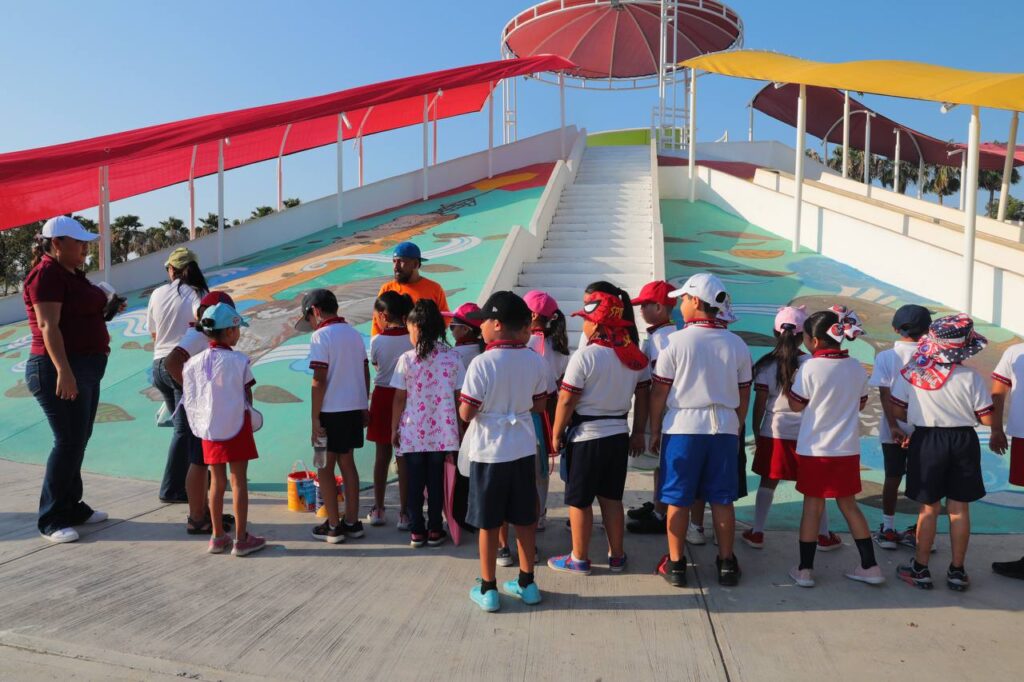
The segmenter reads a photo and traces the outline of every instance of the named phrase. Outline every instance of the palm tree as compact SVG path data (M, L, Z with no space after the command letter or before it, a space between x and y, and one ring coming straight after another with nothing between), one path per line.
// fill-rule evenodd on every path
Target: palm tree
M250 219L254 219L264 217L268 215L272 214L276 211L272 207L268 206L257 206L251 213Z
M189 235L188 229L184 224L183 220L173 216L169 216L168 218L159 222L159 229L163 232L168 245L188 240Z
M805 151L805 155L809 158L820 163L824 163L820 155L817 151L811 148L807 148Z
M996 191L1001 189L1003 176L1002 171L990 170L983 170L979 172L978 188L988 190L989 194L989 199L988 203L992 204L994 200L994 195ZM1010 184L1016 184L1020 179L1020 175L1016 168L1012 168Z
M925 185L925 191L936 194L940 205L943 205L943 197L952 195L960 190L960 175L959 168L946 165L929 165L929 178Z
M299 198L285 198L282 203L285 209L294 207L299 205L301 202Z
M124 262L140 243L138 230L143 227L138 215L127 214L115 218L111 223L111 259L112 263Z
M849 163L848 178L859 180L863 178L863 163L864 155L862 151L851 148L849 151ZM842 146L837 146L833 148L833 152L828 161L827 165L834 170L841 173L842 169ZM876 177L874 168L872 168L872 177Z
M218 214L211 212L199 219L199 226L197 229L197 233L203 235L211 234L216 232L218 227ZM225 217L225 227L229 223Z

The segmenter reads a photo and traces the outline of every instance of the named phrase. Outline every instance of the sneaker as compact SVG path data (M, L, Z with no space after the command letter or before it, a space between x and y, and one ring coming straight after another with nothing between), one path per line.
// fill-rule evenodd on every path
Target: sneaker
M817 551L824 552L834 551L841 548L843 545L841 538L835 533L830 531L828 535L819 535L818 538Z
M815 586L815 581L812 569L800 569L799 566L794 566L789 571L789 575L796 585L805 588L811 588Z
M764 546L764 532L756 532L751 529L742 532L741 539L749 546L756 549L762 549Z
M682 568L669 568L669 555L665 554L657 566L656 573L661 576L671 585L675 587L686 587L686 565L685 560L679 562Z
M874 538L879 547L884 549L891 550L897 549L903 538L904 535L894 529L887 529L881 524Z
M208 545L207 552L211 554L220 554L231 550L233 543L231 537L226 534L221 536L212 536L209 541Z
M427 540L427 536L423 534L411 533L410 538L410 546L414 548L419 548L423 547Z
M720 585L732 587L738 585L741 572L737 559L735 556L725 559L716 556L716 566L718 573L718 581Z
M877 564L867 569L862 568L858 563L853 570L846 573L846 577L852 580L862 582L873 585L879 585L884 583L885 579L882 574L880 568Z
M1003 562L993 562L991 566L993 571L1002 576L1024 580L1024 556L1020 560Z
M613 572L622 572L625 568L627 561L627 556L625 553L620 557L614 557L610 555L608 557L609 570Z
M247 533L245 539L234 542L234 547L232 551L232 555L238 557L245 556L260 551L266 547L266 540L262 537Z
M427 538L427 542L428 546L435 547L444 543L449 536L443 531L429 531Z
M358 520L352 524L348 524L344 519L341 519L338 525L338 527L344 535L348 538L358 539L364 537L364 528L362 522Z
M501 584L501 588L504 593L510 596L521 600L524 604L531 605L539 604L542 600L541 593L535 582L530 584L524 588L519 585L518 579L512 579Z
M365 520L373 527L382 526L386 524L386 517L384 508L374 505L369 512Z
M930 572L927 566L916 570L913 560L910 564L900 565L896 568L897 577L907 583L922 589L932 589L934 585L932 579Z
M591 575L591 564L590 560L580 561L574 559L571 553L568 554L562 555L549 558L547 563L550 568L556 571L580 575Z
M514 561L509 546L503 546L498 548L496 562L498 566L505 567L509 567L513 565Z
M410 520L408 516L405 512L400 512L399 519L396 528L400 531L409 531L411 526Z
M499 594L497 590L489 590L485 593L481 591L481 582L478 578L477 584L470 590L469 595L472 601L485 612L497 612L500 608Z
M107 520L109 516L107 512L96 510L94 510L90 516L83 523L87 525L97 524L101 523Z
M909 526L902 534L900 544L916 551L917 544L916 539L916 526ZM934 542L930 552L931 553L935 553L937 549Z
M630 519L638 520L653 516L655 505L651 502L645 502L639 507L629 509L626 513Z
M544 532L546 529L546 512L539 516L537 521L536 528L536 532Z
M693 545L706 545L706 540L703 527L695 526L691 524L688 527L686 534L686 543Z
M964 567L955 567L951 564L947 571L946 582L949 589L962 592L967 590L970 585L970 581Z
M659 519L653 512L641 518L626 522L626 527L629 532L637 534L665 534L667 530L666 520L663 518Z
M48 534L46 533L39 533L42 537L50 542L59 544L75 542L75 541L79 540L79 534L75 529L69 527L56 530Z
M337 544L344 543L346 538L340 524L337 526L332 527L328 521L324 521L323 523L317 526L311 531L314 538L325 541L331 544Z

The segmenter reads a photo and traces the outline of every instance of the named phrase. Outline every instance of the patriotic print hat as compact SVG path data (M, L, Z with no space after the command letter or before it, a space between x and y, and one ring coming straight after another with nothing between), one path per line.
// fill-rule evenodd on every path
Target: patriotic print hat
M974 331L974 323L969 315L962 313L939 318L930 325L928 333L921 339L915 353L907 364L901 371L902 376L913 385L928 390L940 389L952 371L952 367L975 355L985 348L988 342L986 338Z

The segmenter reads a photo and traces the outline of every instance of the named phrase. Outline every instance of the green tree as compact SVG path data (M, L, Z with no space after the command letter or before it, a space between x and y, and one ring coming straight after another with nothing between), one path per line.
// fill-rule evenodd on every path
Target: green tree
M1024 220L1024 203L1011 195L1008 195L1007 207L1005 217L1007 220L1020 221ZM988 202L986 207L987 211L987 216L991 218L996 218L998 214L998 201L993 199Z
M285 209L294 207L300 205L301 202L299 198L285 198L282 203Z
M22 226L0 231L0 287L4 295L19 291L22 283L30 268L33 244L42 227L43 221L39 221Z
M264 217L268 215L272 214L276 211L272 207L268 206L257 206L251 213L250 219L254 219Z
M199 219L199 226L197 226L197 236L212 234L216 232L218 227L218 214L211 212ZM227 226L228 222L225 218L225 226Z
M819 153L815 150L811 148L807 148L804 155L811 159L820 163L823 163L822 159Z
M189 231L182 219L170 215L167 219L159 221L159 228L164 233L164 237L169 244L179 243L187 240L189 236Z
M130 254L134 252L138 253L144 241L143 233L139 231L143 226L137 215L127 214L115 218L111 223L111 260L113 264L127 261Z
M925 184L925 191L935 194L938 198L939 204L943 205L943 197L952 195L960 190L960 175L959 168L946 165L928 165L928 179Z
M989 194L988 204L992 204L994 200L994 196L995 192L1001 189L1003 176L1002 170L981 170L979 173L978 188L988 190ZM1010 184L1015 184L1019 182L1020 176L1016 168L1013 168L1011 173Z

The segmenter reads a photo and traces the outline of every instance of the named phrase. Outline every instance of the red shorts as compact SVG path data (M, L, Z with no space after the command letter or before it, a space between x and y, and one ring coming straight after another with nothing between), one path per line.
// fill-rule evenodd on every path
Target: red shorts
M798 455L796 490L806 496L821 498L839 498L853 496L862 491L860 472L860 455L840 456L814 456Z
M1018 438L1014 437L1011 439L1010 460L1009 483L1018 486L1024 486L1024 438Z
M258 455L253 433L250 414L247 409L245 413L242 427L238 433L230 439L225 441L216 441L202 440L202 447L204 461L206 465L245 461L256 459Z
M375 386L372 392L369 410L369 423L366 433L366 439L372 442L383 444L389 444L392 440L392 423L393 401L396 389L391 387L381 386Z
M752 469L754 473L771 480L782 480L797 481L797 469L796 440L779 439L758 435L756 439L756 447Z

